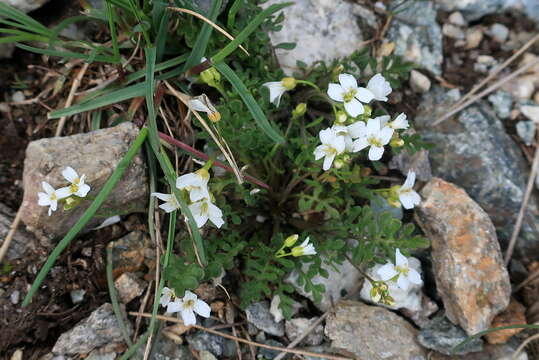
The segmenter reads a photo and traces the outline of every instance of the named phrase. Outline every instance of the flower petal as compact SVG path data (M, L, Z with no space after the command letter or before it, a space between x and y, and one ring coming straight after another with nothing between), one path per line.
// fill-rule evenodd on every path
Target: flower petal
M390 116L388 115L385 115L377 117L374 119L378 119L380 121L380 125L382 128L387 125L388 121L390 120Z
M319 137L323 145L324 144L331 144L336 136L335 132L330 128L327 128L322 130L319 133Z
M171 313L175 313L181 311L183 307L183 302L179 299L176 300L168 303L167 308L167 312Z
M196 323L196 317L194 312L190 309L182 309L180 312L181 317L185 326L195 325Z
M86 196L90 190L90 186L86 184L83 184L79 186L79 190L76 193L77 196L82 197L86 197ZM58 191L57 192L58 194Z
M68 166L62 171L62 175L63 175L65 179L72 183L79 177L76 171L72 168Z
M341 85L345 92L349 91L350 90L354 90L358 89L357 82L354 76L350 74L343 73L339 75L339 81Z
M169 201L171 196L171 194L160 193L158 192L155 192L151 193L151 196L154 196L163 201Z
M395 251L395 265L399 267L404 268L408 267L408 261L406 257L401 253L399 248L398 247Z
M408 171L407 177L402 187L404 189L412 189L415 183L416 177L416 175L414 171Z
M189 193L191 202L195 202L204 199L209 199L210 197L207 187L203 186L204 187L193 187Z
M395 269L394 265L391 263L386 263L386 264L380 267L377 271L378 276L379 276L382 281L387 281L398 275L398 273Z
M325 152L324 150L326 146L327 145L320 145L316 147L313 153L315 156L315 160L318 160L325 156Z
M366 137L363 137L356 139L353 144L353 148L352 152L356 152L360 151L369 146L369 144Z
M394 131L393 129L387 126L384 126L381 130L379 134L380 139L383 145L384 143L384 145L388 144L391 139L392 136Z
M405 276L401 275L400 275L397 280L397 283L398 287L405 291L408 290L410 284L408 280Z
M344 91L340 84L331 83L328 85L328 89L327 93L330 98L334 100L339 102L343 102L344 100L343 95Z
M381 128L380 124L380 120L379 118L375 118L373 119L369 119L366 126L367 134L371 135L378 135L378 132L379 134Z
M69 187L63 187L61 188L56 190L56 195L58 199L63 199L68 197L72 194L71 192L71 188Z
M391 126L394 129L407 129L409 126L408 119L407 121L407 116L405 113L401 113L392 121Z
M352 117L356 117L364 113L364 108L362 104L356 99L355 98L346 103L345 101L344 105L346 112Z
M349 135L354 139L365 135L366 133L366 126L365 122L361 121L358 121L348 126L347 127Z
M50 194L54 193L55 190L54 189L51 185L44 181L42 182L42 186L46 193L50 195Z
M198 299L198 296L194 293L186 289L184 295L182 299L184 302L189 300L193 300L194 301Z
M364 103L368 103L372 101L373 100L375 96L373 92L366 88L360 87L359 89L358 87L356 94L355 93L355 98Z
M192 173L188 173L177 178L176 181L176 187L181 190L182 189L192 186L196 185L199 181L199 177L196 174Z
M399 194L399 199L404 208L408 210L414 208L414 206L419 204L421 200L419 196L415 191L411 190L412 191L407 191Z
M50 199L48 194L41 192L39 192L38 195L38 205L42 206L46 206L50 205Z
M204 112L208 113L211 112L211 111L208 106L198 99L191 99L190 101L189 99L189 104L192 109L199 112Z
M386 80L381 74L376 74L368 81L367 88L374 93L376 100L383 101L387 101L387 97L392 91L390 84Z
M382 158L384 151L384 147L372 146L372 144L369 150L369 156L368 154L369 160L374 161L380 160Z
M423 283L423 282L420 275L416 270L411 268L408 273L407 277L409 282L416 285L422 285Z
M224 224L223 215L221 209L219 208L215 205L211 203L209 203L209 217L211 222L218 228L219 228Z
M201 300L197 299L195 302L194 307L194 311L201 316L207 318L210 316L211 310L210 306L205 302Z
M169 213L174 211L178 209L179 208L170 202L166 202L159 205L159 208L163 209L166 213Z
M334 153L332 154L326 154L326 156L323 163L323 170L326 171L330 169L332 164L334 160L336 155Z

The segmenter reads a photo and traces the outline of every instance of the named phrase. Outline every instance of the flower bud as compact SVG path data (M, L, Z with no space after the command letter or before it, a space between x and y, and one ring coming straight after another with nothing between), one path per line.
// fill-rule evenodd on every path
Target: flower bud
M347 114L343 111L338 111L336 114L336 118L335 120L337 124L345 124L345 121L346 123L348 117Z
M285 239L284 244L285 247L292 247L297 241L299 237L299 235L297 234L293 234Z
M364 113L362 115L363 117L368 118L372 115L372 107L368 105L363 105L364 109Z
M334 162L334 167L337 169L341 169L345 164L345 162L341 159L336 159Z
M194 172L202 178L205 179L209 179L210 177L208 170L204 167Z
M307 104L305 103L302 103L298 104L294 110L293 109L292 116L294 118L298 118L302 116L306 113L307 108Z
M332 69L332 73L331 74L333 78L335 78L339 75L341 74L344 69L344 66L341 64L339 64L339 65Z
M214 123L220 122L221 116L220 112L216 111L208 114L208 119Z
M390 142L390 146L393 147L400 147L404 145L404 140L403 140L400 138L393 138Z
M286 77L282 79L281 82L283 86L286 90L291 90L295 88L296 84L296 79L292 77Z
M221 81L221 77L220 73L213 67L211 67L207 69L200 73L200 79L207 84L211 86L215 86L215 84L217 84Z

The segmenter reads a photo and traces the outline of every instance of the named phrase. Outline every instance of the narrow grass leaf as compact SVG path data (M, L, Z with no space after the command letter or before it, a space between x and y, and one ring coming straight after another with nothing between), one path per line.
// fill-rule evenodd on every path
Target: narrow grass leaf
M242 81L228 65L224 63L219 63L214 65L219 72L228 80L240 96L258 125L267 136L277 143L282 144L284 143L284 138L280 135L278 131L273 128L262 110Z
M30 302L34 295L39 289L41 284L59 256L63 251L84 227L92 218L97 211L107 198L139 150L146 138L148 133L147 129L143 127L127 152L118 164L116 168L92 203L80 218L59 243L52 252L38 274L31 287L22 304L23 306L27 306Z

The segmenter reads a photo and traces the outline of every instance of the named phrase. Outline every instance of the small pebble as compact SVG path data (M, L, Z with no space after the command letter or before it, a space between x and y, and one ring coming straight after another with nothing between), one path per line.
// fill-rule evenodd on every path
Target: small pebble
M429 78L420 72L415 70L412 70L410 76L410 85L413 91L419 93L425 93L429 90L431 86L431 82Z
M467 29L466 34L466 48L469 49L477 48L481 42L483 38L483 30L479 27L473 27L475 28L471 28Z
M539 105L539 90L538 93L537 91L533 97L534 102Z
M463 39L465 38L465 34L463 30L459 27L451 24L444 24L442 30L442 32L445 36L456 39Z
M531 145L535 137L536 127L535 123L532 121L519 121L516 125L516 131L519 136L524 142L527 146Z
M501 43L505 42L507 39L509 34L509 30L505 25L497 23L495 23L490 27L489 32L492 37L497 41Z
M530 120L534 122L539 124L539 106L527 105L523 106L521 106L520 109L523 115Z
M454 12L450 15L448 19L450 23L451 23L458 26L466 26L467 24L467 23L463 16L460 12L456 11L458 12Z
M21 91L16 91L12 96L12 101L15 102L21 102L25 100L25 97L23 92Z
M78 290L73 290L70 292L70 296L73 303L74 304L76 304L82 302L84 298L86 291L82 289L76 289Z
M12 304L15 304L14 305L18 303L20 299L20 293L17 289L16 291L12 292L10 296L10 301L11 299Z

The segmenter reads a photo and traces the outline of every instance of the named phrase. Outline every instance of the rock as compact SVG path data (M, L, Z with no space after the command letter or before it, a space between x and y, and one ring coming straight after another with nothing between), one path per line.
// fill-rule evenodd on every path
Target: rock
M520 100L522 101L530 99L534 92L535 88L534 79L527 76L520 76L520 77L508 81L503 84L501 88L506 91L510 93L516 100Z
M101 352L97 350L93 350L86 359L87 360L115 360L116 358L116 354L115 352L101 353Z
M504 345L485 345L483 351L471 353L465 355L459 356L454 356L444 355L434 352L431 355L430 360L528 360L528 357L524 351L518 357L514 358L513 357L518 344L514 346Z
M328 278L317 275L312 278L312 284L317 285L322 284L325 288L320 303L315 302L312 294L305 291L304 286L299 283L299 275L296 269L285 278L285 282L290 283L300 295L304 296L310 299L320 311L327 311L345 295L356 289L359 289L359 283L362 277L358 270L352 265L348 261L344 261L340 264L334 264L335 267L327 265L323 260L321 268L328 272ZM310 262L302 264L302 271L306 272L312 263Z
M537 124L532 121L519 121L516 125L516 129L517 133L527 146L530 146L535 138L536 128Z
M272 350L264 348L259 348L258 351L257 358L263 360L267 359L271 360L275 358L279 355L280 351ZM282 343L272 339L269 339L260 341L262 343L267 345L281 347L286 347ZM286 357L289 358L291 357Z
M430 323L420 331L417 338L420 344L429 349L431 349L447 355L453 355L452 351L458 345L467 339L469 337L463 329L451 323L444 315L435 317ZM480 339L475 339L458 350L454 355L460 355L472 352L477 352L482 350L483 341Z
M506 41L509 35L509 30L505 25L498 23L494 23L496 24L491 25L489 29L489 33L493 38L495 40L498 42L502 43Z
M27 13L34 10L39 8L49 0L0 0L3 3L11 6L16 8L17 9L26 13Z
M202 351L200 351L199 356L200 356L200 360L217 360L217 359L211 352L204 350Z
M511 292L511 287L507 270L504 265L494 226L488 216L479 205L469 198L464 190L439 178L433 178L421 191L423 200L416 208L415 217L420 226L430 239L432 248L432 259L437 288L444 304L447 316L452 322L458 324L470 335L488 329L492 319L508 305Z
M432 178L432 174L431 169L429 158L429 154L428 150L423 149L412 154L405 150L401 151L398 155L393 156L389 163L389 169L398 169L404 176L410 171L414 171L416 174L416 179L422 181L428 181Z
M442 49L442 33L440 27L436 21L436 10L432 2L416 2L408 4L403 11L398 13L392 22L387 34L387 39L396 43L395 54L403 57L408 61L414 62L434 74L439 76L442 74L441 65L443 60Z
M490 0L486 1L482 0L437 0L438 7L444 11L451 12L460 11L467 21L471 21L476 20L488 14L497 12L503 8L506 0Z
M39 206L37 193L42 191L41 181L46 181L56 189L69 184L60 173L69 165L81 175L86 175L85 182L91 186L89 197L96 197L140 131L132 122L124 122L118 126L65 137L46 138L30 142L27 148L23 174L24 194L21 219L27 225L28 229L38 235L51 239L65 235L79 219L83 213L91 204L91 200L84 200L75 208L69 211L62 210L62 205L49 217L47 213L49 207ZM146 168L141 155L137 155L133 160L116 186L98 212L105 215L94 217L85 228L90 229L96 226L109 216L141 211L145 209L148 196Z
M341 0L298 0L285 9L285 18L282 24L282 31L269 33L273 46L282 43L296 43L296 47L291 50L275 49L280 65L286 73L290 74L297 69L297 61L301 61L309 65L316 61L322 60L329 62L334 59L350 55L364 39L358 21L369 21L371 26L377 27L375 20L376 16L364 7ZM281 0L270 0L263 4L264 7L283 2Z
M77 304L83 301L86 291L82 289L76 289L78 290L74 290L70 291L70 294L71 300L73 304Z
M442 28L442 34L446 36L455 39L460 40L465 39L466 36L464 31L461 27L453 25L454 24L444 24Z
M160 335L153 348L154 349L153 356L149 359L156 360L193 360L195 359L190 350L188 346L184 345L179 345L162 335ZM143 347L139 349L139 358L143 358L144 349Z
M374 214L378 216L382 215L384 213L390 213L393 218L400 220L402 220L403 216L403 212L402 207L395 207L389 204L389 203L386 199L379 195L375 194L370 200L370 206Z
M416 127L424 140L437 145L428 151L434 177L440 177L461 187L487 212L498 231L498 237L503 247L506 246L511 235L521 204L528 178L528 165L522 155L520 148L505 131L503 124L495 115L490 107L481 101L465 109L457 115L436 126L432 126L431 122L440 117L458 97L459 93L454 90L447 92L435 86L424 99L414 120ZM539 212L536 195L532 194L516 246L514 256L523 261L536 253L539 248L536 240L539 236ZM459 167L458 164L467 164Z
M497 60L493 57L488 55L480 55L477 57L477 61L474 65L474 70L478 72L487 73L489 73L492 69L498 65L498 64Z
M463 27L467 26L467 23L462 14L463 13L461 13L457 11L450 14L448 18L448 21L452 24Z
M494 318L490 326L491 328L495 328L505 326L527 324L526 318L525 314L526 310L524 306L514 299L512 299L508 307ZM513 336L525 329L522 328L517 328L513 329L506 329L493 332L486 334L486 340L491 344L504 344Z
M297 318L285 321L285 328L286 334L289 340L292 341L303 334L317 319L316 317L311 319L303 318ZM315 329L309 333L305 339L300 342L300 345L307 345L314 346L319 345L323 342L324 338L324 328L321 323L315 327Z
M6 257L7 261L15 261L24 258L30 250L31 251L35 246L36 240L33 235L26 231L22 225L19 225L13 237L7 252ZM0 239L4 240L8 233L15 217L15 212L0 202Z
M282 311L280 307L280 296L275 294L271 301L269 310L274 319L276 323L278 323L284 319L284 316ZM292 305L292 309L291 316L293 316L298 313L298 312L302 307L302 306L299 302L293 301Z
M467 28L465 37L466 43L466 49L473 49L478 47L482 40L484 34L482 28L478 27Z
M417 331L406 321L394 313L382 307L371 306L355 301L341 301L327 318L326 322L325 333L332 341L331 347L350 352L363 359L427 360L426 351L417 343L416 337Z
M534 124L539 124L539 106L538 106L525 105L520 107L520 110L524 116L525 116L530 120L534 122L536 123Z
M497 115L502 119L506 119L510 117L511 113L513 100L512 95L508 92L502 90L498 90L487 97Z
M52 352L56 355L86 354L97 348L107 344L116 343L123 343L122 333L110 303L106 303L91 313L91 315L77 324L74 328L61 335L53 347ZM126 322L129 334L131 334L132 330L130 322Z
M407 318L413 321L419 328L423 328L428 325L431 316L436 313L439 309L438 305L426 295L422 293L420 309L416 311L411 310L404 308L400 309L400 312Z
M149 246L149 238L143 231L134 231L109 244L112 248L113 275L117 277L126 272L134 272L140 269L144 262L145 249Z
M269 310L269 304L266 300L262 302L258 302L250 305L245 310L248 321L254 325L260 330L272 335L280 337L284 335L284 322L275 322Z
M187 341L192 348L198 351L208 351L218 358L225 357L230 357L235 356L236 352L234 342L219 336L200 331L186 336Z
M386 307L394 310L402 308L408 309L414 312L420 311L422 303L422 285L410 284L410 287L405 291L399 288L394 281L388 281L389 291L394 300L394 304ZM360 297L368 302L372 302L370 294L372 286L370 281L365 281L360 293ZM382 280L378 274L378 270L384 265L380 264L376 264L376 265L368 269L367 273L372 279L377 281ZM418 259L409 256L409 266L418 272L422 276L421 264Z
M118 292L118 295L122 303L126 304L142 294L146 287L146 283L138 278L136 275L130 272L126 272L119 276L115 281L115 286Z
M410 74L410 85L412 89L412 90L418 93L425 93L430 90L431 84L430 80L427 76L423 75L420 71L412 70Z

